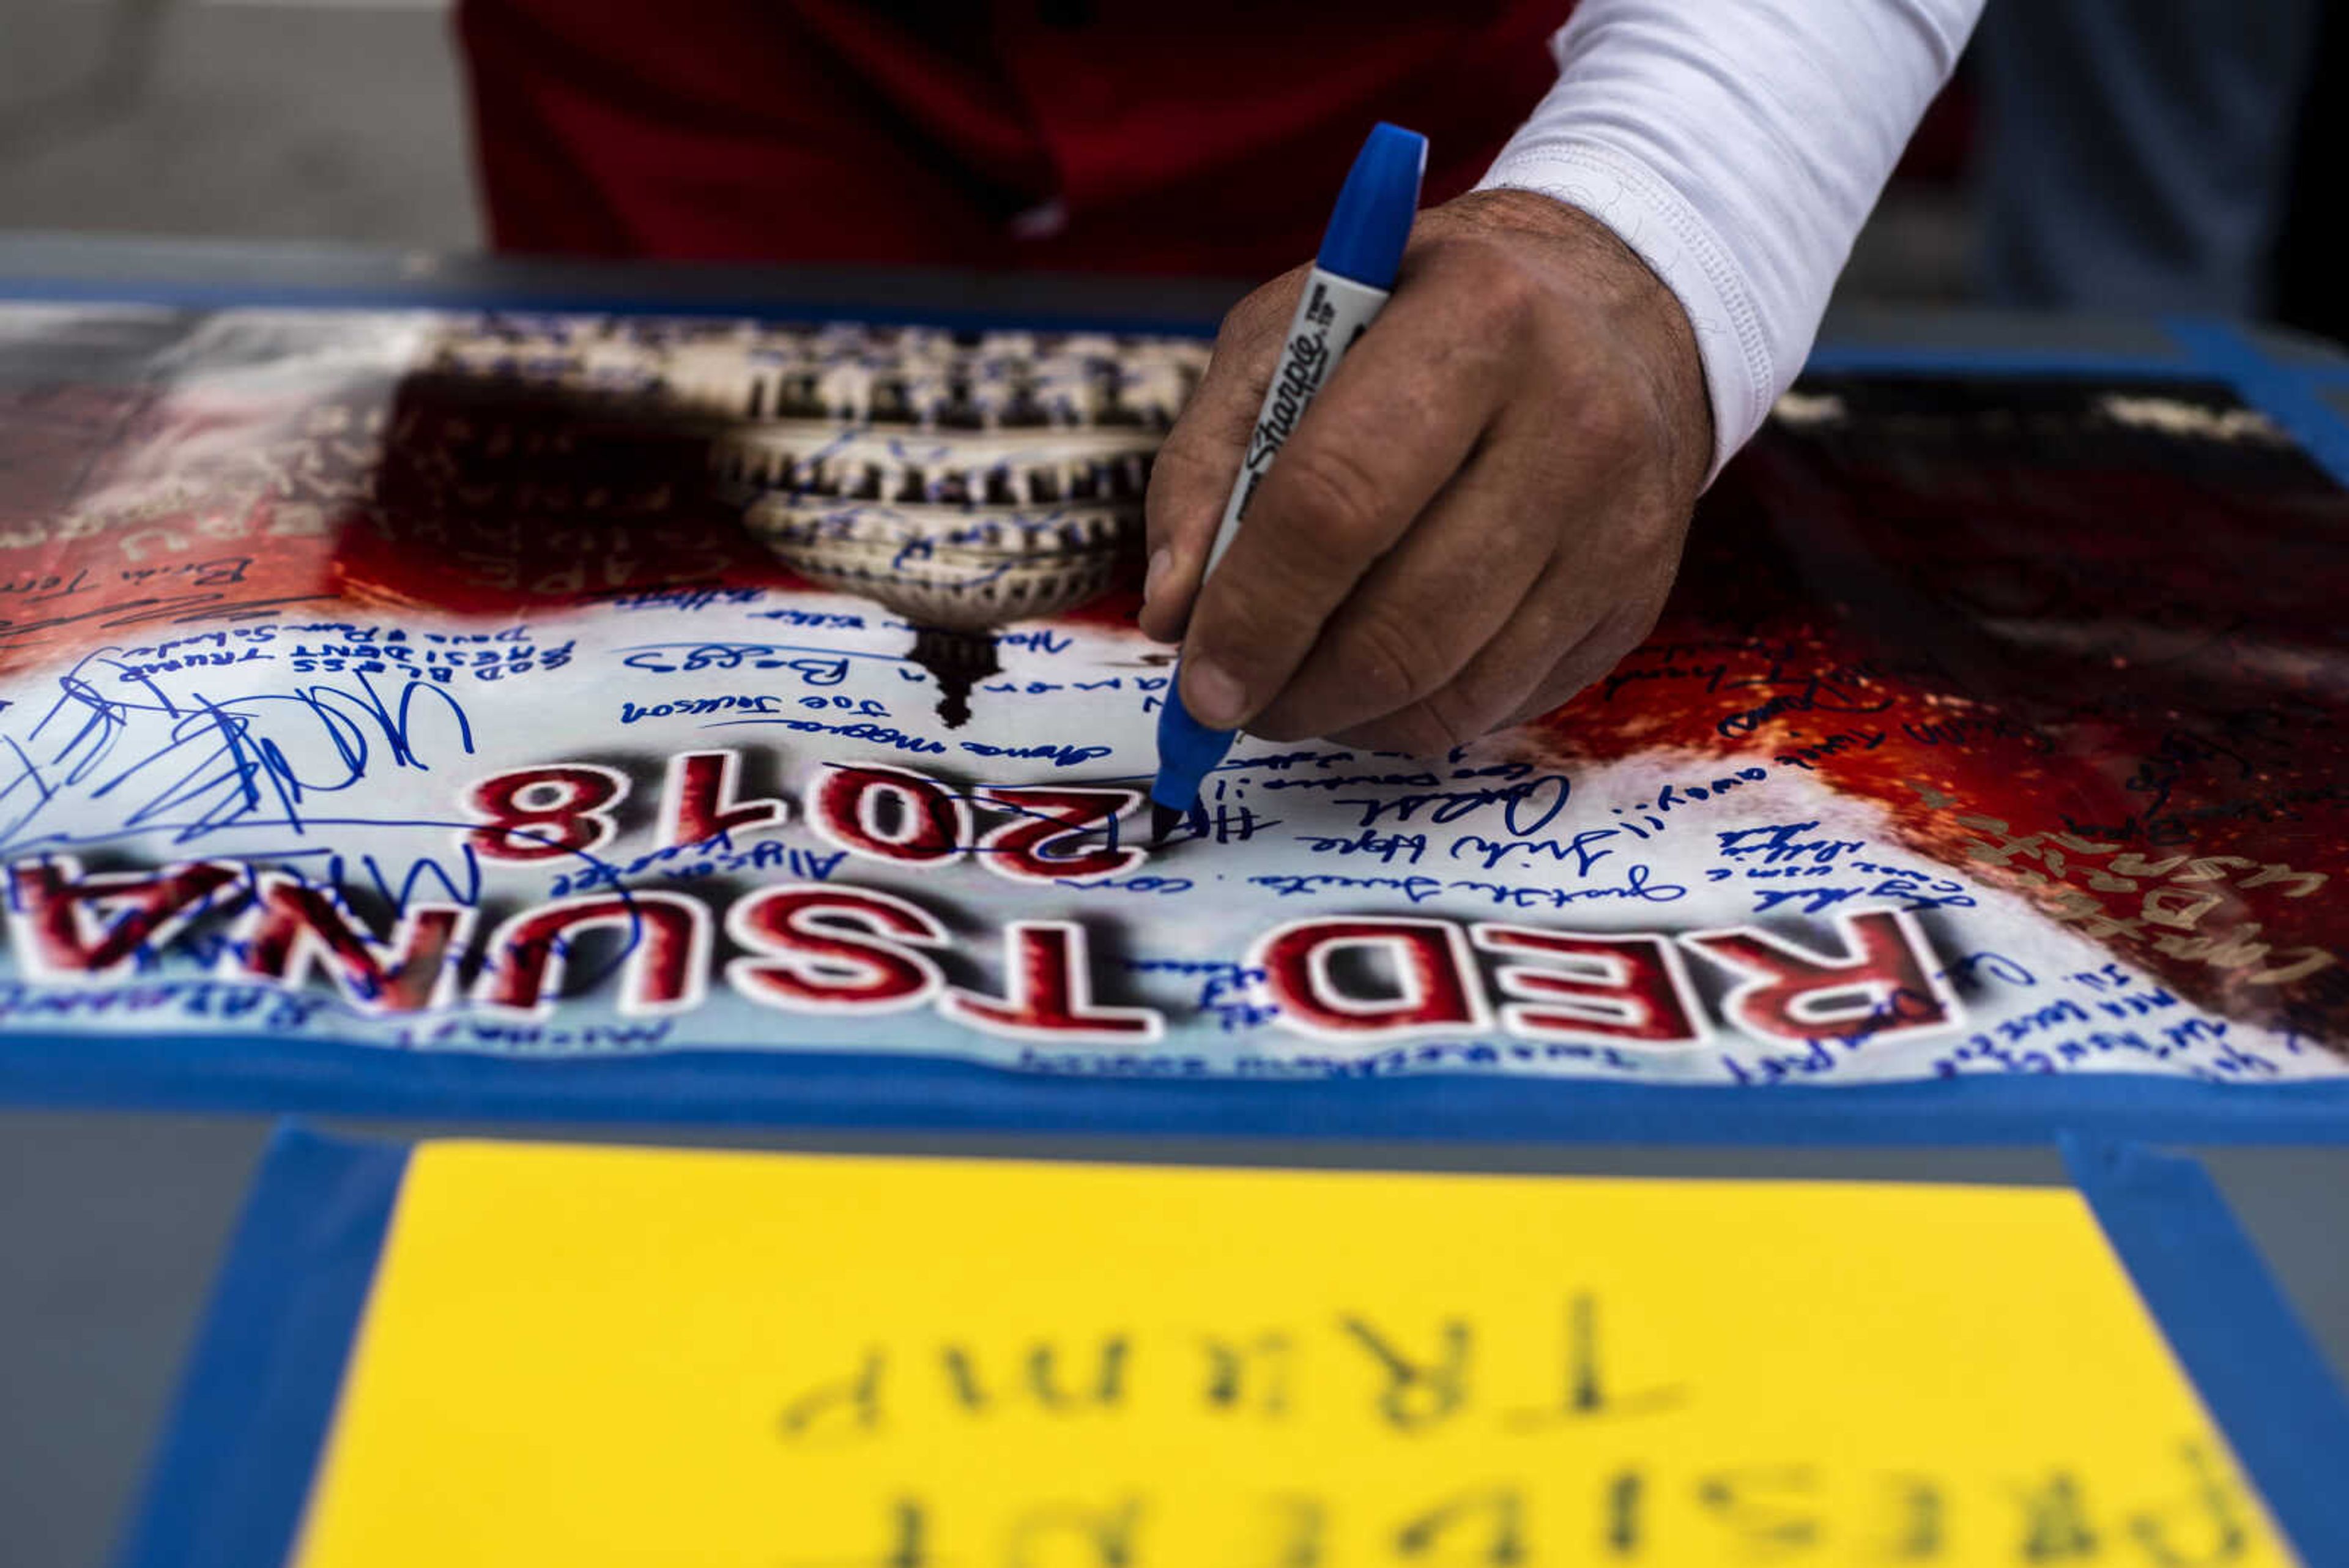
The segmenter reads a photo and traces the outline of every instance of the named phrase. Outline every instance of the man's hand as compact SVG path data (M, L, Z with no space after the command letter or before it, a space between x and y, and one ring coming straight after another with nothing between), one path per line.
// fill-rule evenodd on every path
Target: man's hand
M1713 452L1710 406L1692 334L1678 301L1614 235L1586 214L1537 192L1476 192L1421 215L1392 300L1325 384L1258 486L1235 539L1203 593L1197 580L1300 291L1303 266L1254 292L1225 318L1206 375L1158 455L1146 504L1151 562L1142 626L1160 640L1184 639L1181 697L1200 722L1280 741L1322 735L1365 748L1434 753L1552 708L1609 670L1651 628L1677 568L1690 513Z

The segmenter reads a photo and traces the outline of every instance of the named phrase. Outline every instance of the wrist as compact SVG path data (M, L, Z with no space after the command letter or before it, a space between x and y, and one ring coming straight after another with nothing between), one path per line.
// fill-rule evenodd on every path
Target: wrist
M1542 192L1512 187L1473 191L1423 214L1413 239L1465 231L1528 246L1540 254L1546 270L1579 306L1578 318L1602 320L1623 339L1632 363L1640 367L1670 439L1669 464L1682 493L1693 497L1716 466L1715 411L1703 358L1686 306L1658 273L1609 226L1582 208Z

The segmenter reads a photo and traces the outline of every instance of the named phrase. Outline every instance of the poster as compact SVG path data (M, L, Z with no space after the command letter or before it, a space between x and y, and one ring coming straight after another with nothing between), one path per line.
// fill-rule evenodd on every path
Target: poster
M1727 1088L2120 1074L2271 1088L2344 1076L2349 1024L2341 850L2349 785L2341 562L2349 497L2267 417L2214 381L1847 374L1806 380L1702 504L1681 584L1653 636L1603 681L1545 719L1433 759L1243 740L1184 829L1154 852L1143 805L1172 656L1131 627L1148 457L1205 362L1196 339L628 317L19 305L0 309L0 854L6 887L0 1052L128 1043L185 1076L233 1075L260 1041L389 1074L470 1060L526 1064L551 1084L578 1064L682 1057L958 1061L1040 1077L1282 1083L1454 1075Z
M2333 1465L2349 1411L2199 1166L2137 1148L2074 1149L2081 1189L1845 1182L1708 1181L889 1158L434 1139L394 1147L289 1132L272 1144L123 1554L125 1568L688 1563L728 1568L1237 1564L1791 1563L2260 1565L2341 1562L2349 1518Z

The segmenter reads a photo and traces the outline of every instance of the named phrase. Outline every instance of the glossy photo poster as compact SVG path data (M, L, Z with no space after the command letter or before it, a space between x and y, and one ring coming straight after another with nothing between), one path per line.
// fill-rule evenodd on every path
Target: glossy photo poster
M1807 379L1704 501L1672 602L1644 646L1562 711L1435 758L1243 741L1172 843L1149 846L1143 801L1172 658L1131 626L1150 453L1205 364L1195 338L626 316L20 304L0 308L0 1086L16 1098L452 1112L507 1109L811 1120L1449 1132L1805 1126L1961 1140L2134 1105L2194 1130L2338 1127L2349 1067L2347 493L2277 421L2217 375L1930 374L1898 367Z

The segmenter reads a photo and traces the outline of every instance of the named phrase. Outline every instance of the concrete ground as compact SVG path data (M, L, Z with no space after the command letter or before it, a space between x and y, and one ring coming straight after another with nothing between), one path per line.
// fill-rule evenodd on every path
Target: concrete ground
M226 3L222 0L7 0L0 9L0 228L338 241L409 248L471 248L480 243L467 163L467 130L446 5L440 0L298 0L289 3Z

